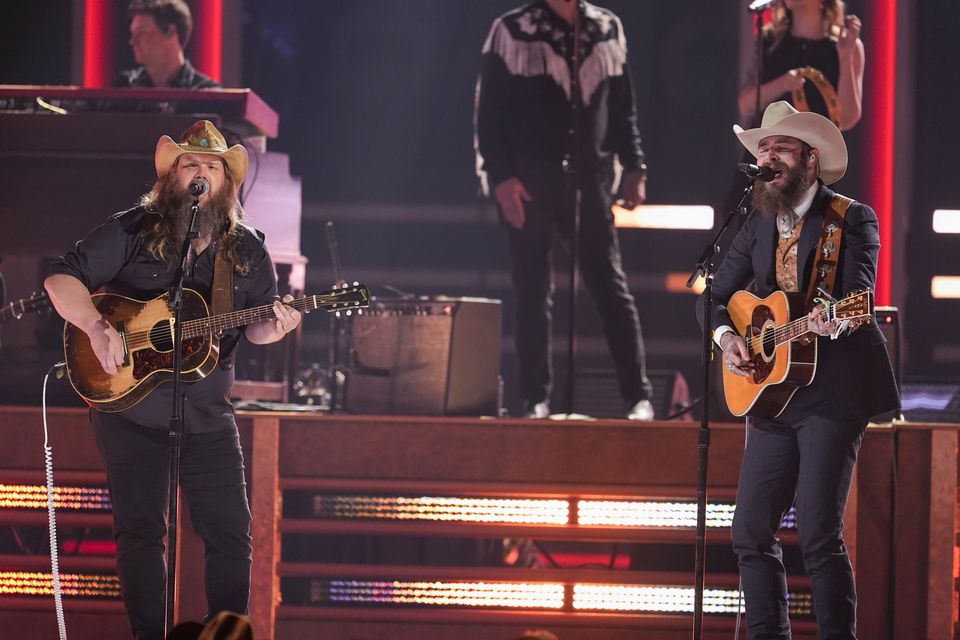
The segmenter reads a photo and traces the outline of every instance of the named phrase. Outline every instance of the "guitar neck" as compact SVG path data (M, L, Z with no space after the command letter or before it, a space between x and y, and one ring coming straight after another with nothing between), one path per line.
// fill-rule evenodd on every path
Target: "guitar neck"
M187 339L215 334L227 330L277 318L272 304L187 321L183 323L183 338ZM301 298L285 304L301 312L313 311L330 304L334 300L333 296L314 295Z
M786 324L780 325L775 328L774 336L775 346L777 347L797 339L813 331L809 317L805 315ZM819 315L820 321L827 322L838 317L835 310L838 303L832 303L820 311ZM841 304L846 301L841 301Z
M783 344L797 339L810 332L811 330L809 318L805 316L776 328L776 345L779 346ZM820 314L822 319L825 319L825 311Z

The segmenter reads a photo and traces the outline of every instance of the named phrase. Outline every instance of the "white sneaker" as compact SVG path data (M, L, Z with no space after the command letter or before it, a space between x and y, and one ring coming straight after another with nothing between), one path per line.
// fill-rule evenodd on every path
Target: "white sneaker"
M644 399L639 401L629 408L625 417L629 420L642 421L650 421L654 420L654 410L649 400Z
M549 403L545 401L541 401L533 404L525 404L525 407L523 415L524 418L535 419L546 419L550 417L550 410Z

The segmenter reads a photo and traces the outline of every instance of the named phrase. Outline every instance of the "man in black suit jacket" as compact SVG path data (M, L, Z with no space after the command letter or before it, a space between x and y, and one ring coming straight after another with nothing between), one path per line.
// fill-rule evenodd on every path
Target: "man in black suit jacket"
M800 544L806 570L810 577L820 638L855 639L856 599L853 573L842 536L843 516L858 449L869 417L899 408L899 398L884 339L875 322L852 331L835 321L821 321L818 307L808 314L818 347L816 375L811 385L799 389L783 413L773 419L749 419L732 532L734 549L738 556L747 611L749 639L790 639L786 578L777 531L788 508L796 506ZM776 179L755 185L754 208L714 277L713 338L723 351L723 364L733 373L747 377L753 369L744 339L734 330L726 306L734 292L748 287L761 298L777 290L807 292L824 217L836 194L824 185L839 181L847 167L847 150L840 131L827 119L815 113L799 113L784 101L767 107L760 127L746 131L735 125L734 132L760 164L777 172ZM846 211L832 295L838 299L854 291L875 286L879 240L877 216L869 206L853 202Z

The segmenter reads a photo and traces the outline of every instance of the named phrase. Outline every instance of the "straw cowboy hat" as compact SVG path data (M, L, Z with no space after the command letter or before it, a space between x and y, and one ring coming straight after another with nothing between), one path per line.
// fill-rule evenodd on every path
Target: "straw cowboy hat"
M232 178L238 188L242 183L248 168L248 157L246 149L238 143L228 149L224 137L209 120L200 120L181 134L179 144L167 135L162 135L157 144L155 155L155 164L158 177L165 175L173 166L177 158L184 153L193 153L217 155L223 159Z
M222 611L216 617L209 621L198 636L198 640L252 640L252 628L249 619L245 616L227 611Z
M810 112L799 112L785 100L772 103L765 109L760 127L746 130L735 124L733 130L745 148L756 157L761 140L770 136L787 136L796 138L819 150L819 176L827 186L837 181L845 174L848 162L848 153L842 134L830 120L818 114Z

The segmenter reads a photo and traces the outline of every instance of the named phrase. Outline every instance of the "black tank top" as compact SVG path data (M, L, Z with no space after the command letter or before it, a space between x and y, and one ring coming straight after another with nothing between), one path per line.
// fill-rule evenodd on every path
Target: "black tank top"
M788 33L771 52L772 41L765 43L762 84L770 82L790 70L801 67L810 66L822 72L833 87L837 91L839 76L839 58L836 43L828 38L813 40L798 38ZM808 80L805 84L804 89L810 110L829 118L827 106L818 89ZM786 93L774 100L786 100L792 102L790 93Z

